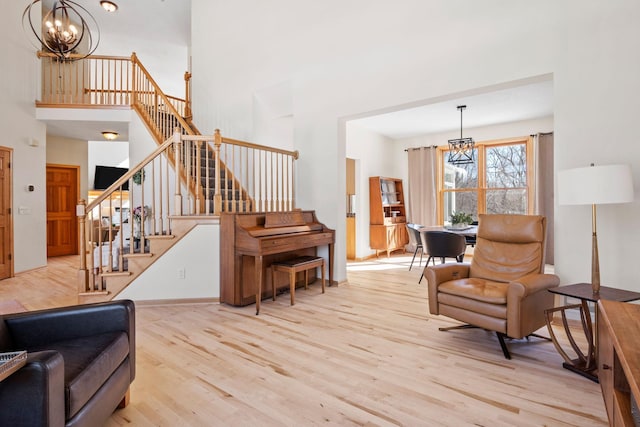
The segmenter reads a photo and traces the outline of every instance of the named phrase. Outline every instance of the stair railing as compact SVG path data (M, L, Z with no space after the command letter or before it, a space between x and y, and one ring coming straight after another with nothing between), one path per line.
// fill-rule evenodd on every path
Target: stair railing
M132 63L129 57L123 57L94 55L84 58L80 55L69 55L75 60L65 61L50 53L38 52L38 56L41 61L41 98L36 104L41 107L54 107L62 105L69 107L75 106L83 108L107 107L112 108L130 108L132 85L131 77L132 73Z
M132 168L99 196L88 204L82 199L78 206L80 245L81 261L79 276L79 293L84 294L107 293L106 278L113 276L129 275L128 259L150 255L150 240L171 235L171 219L176 216L218 216L223 212L283 211L295 209L294 165L299 153L226 138L218 130L212 135L183 135L177 127L174 134L136 166ZM228 179L229 170L234 175L234 179ZM243 194L249 188L250 198ZM230 167L222 167L223 162Z

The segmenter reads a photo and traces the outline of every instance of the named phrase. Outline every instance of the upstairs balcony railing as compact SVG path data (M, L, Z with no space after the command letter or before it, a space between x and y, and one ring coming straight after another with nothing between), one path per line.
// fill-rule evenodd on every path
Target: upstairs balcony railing
M41 99L37 101L37 105L43 107L53 107L110 108L130 108L135 102L134 93L145 94L157 96L156 85L143 81L152 80L134 52L130 57L92 55L84 58L79 55L77 60L70 54L71 61L63 61L53 54L43 52L39 52L38 56L41 61ZM190 82L191 74L187 72L185 76L185 98L165 95L168 101L180 116L191 120L190 93Z

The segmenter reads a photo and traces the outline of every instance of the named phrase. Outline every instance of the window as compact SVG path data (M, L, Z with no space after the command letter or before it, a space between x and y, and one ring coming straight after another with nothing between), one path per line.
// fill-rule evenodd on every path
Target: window
M476 163L461 165L452 165L447 162L448 150L445 146L439 149L439 162L441 169L438 185L439 189L439 209L438 216L440 224L448 224L452 212L463 212L471 214L475 221L480 213L494 214L499 213L528 214L533 210L532 166L532 138L527 137L500 141L476 143Z

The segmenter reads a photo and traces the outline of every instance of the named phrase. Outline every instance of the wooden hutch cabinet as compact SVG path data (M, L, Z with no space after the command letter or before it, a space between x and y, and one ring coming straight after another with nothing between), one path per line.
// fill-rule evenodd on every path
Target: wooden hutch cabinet
M386 251L388 257L391 252L398 250L403 250L409 240L406 228L406 215L403 186L401 179L381 177L370 177L369 187L370 191L370 247L376 251L376 257L379 251Z

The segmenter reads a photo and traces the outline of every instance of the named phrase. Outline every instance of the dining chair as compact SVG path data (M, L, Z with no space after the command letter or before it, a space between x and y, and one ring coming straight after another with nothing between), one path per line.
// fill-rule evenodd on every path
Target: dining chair
M465 235L466 245L473 247L475 247L477 240L475 239L477 239L476 235L470 236L472 235ZM478 225L478 221L474 221L469 225L476 226Z
M409 269L411 272L412 265L419 250L420 254L419 266L421 266L422 259L424 251L424 249L420 235L419 227L420 229L421 225L410 223L406 225L409 237L410 245L415 248L412 260Z
M435 258L440 258L443 265L446 258L455 258L458 263L463 262L466 246L466 238L462 235L445 231L440 231L427 230L419 232L421 239L423 248L429 256L425 265L425 271L432 259L435 266ZM420 284L424 273L419 280Z

